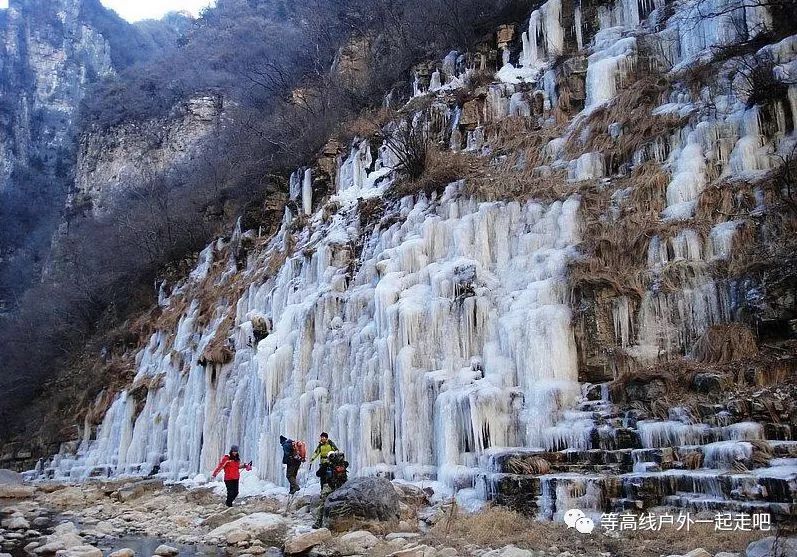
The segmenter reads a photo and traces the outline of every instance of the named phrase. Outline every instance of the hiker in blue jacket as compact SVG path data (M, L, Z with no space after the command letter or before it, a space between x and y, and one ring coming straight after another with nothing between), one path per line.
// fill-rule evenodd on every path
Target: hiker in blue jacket
M289 480L290 488L289 494L293 494L301 489L297 481L297 477L299 469L303 460L301 456L296 452L294 445L294 441L281 435L279 440L283 450L283 456L282 463L286 465L286 478Z

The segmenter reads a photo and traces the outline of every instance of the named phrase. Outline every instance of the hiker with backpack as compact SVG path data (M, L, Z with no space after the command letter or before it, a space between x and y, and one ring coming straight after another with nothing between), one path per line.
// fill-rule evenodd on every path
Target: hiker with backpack
M252 462L244 464L240 462L239 450L237 445L232 445L229 454L224 455L219 464L213 472L211 476L214 480L218 473L223 470L224 472L224 482L227 490L226 507L233 507L233 501L237 498L239 491L240 470L245 469L249 472L252 468Z
M282 463L286 465L286 477L289 481L290 487L289 493L293 494L301 489L297 481L297 477L300 466L306 459L306 446L304 442L291 440L282 435L279 438L283 453Z
M321 488L327 483L330 469L329 458L329 454L334 451L338 451L337 446L330 440L328 434L322 431L318 445L313 454L310 460L311 464L315 459L320 457L320 462L319 469L316 474L320 478Z

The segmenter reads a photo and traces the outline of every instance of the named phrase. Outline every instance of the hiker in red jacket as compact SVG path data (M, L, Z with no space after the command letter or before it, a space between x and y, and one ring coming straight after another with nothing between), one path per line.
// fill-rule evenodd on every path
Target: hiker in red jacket
M222 469L224 470L224 481L227 491L226 507L233 507L233 501L238 497L239 489L240 469L251 470L252 462L245 464L241 463L238 447L237 445L233 445L230 450L229 454L223 456L219 464L213 472L212 475L213 480Z

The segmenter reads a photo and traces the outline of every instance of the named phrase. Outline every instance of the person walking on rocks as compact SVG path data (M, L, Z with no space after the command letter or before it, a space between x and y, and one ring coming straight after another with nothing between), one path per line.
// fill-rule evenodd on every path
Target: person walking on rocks
M233 507L233 501L237 498L239 491L240 469L252 470L252 462L244 464L240 462L239 450L237 445L232 445L229 454L223 456L219 464L213 472L211 476L214 480L220 471L224 470L224 482L227 490L226 507Z
M306 460L306 446L304 442L294 441L282 435L279 438L283 453L282 463L286 465L286 477L289 481L290 489L289 494L293 494L301 489L297 481L297 477L300 466Z
M322 491L327 480L329 468L329 461L328 457L330 452L338 451L337 446L330 440L328 434L322 431L318 445L313 454L310 461L312 463L315 459L320 457L320 464L318 472L316 474L320 479Z

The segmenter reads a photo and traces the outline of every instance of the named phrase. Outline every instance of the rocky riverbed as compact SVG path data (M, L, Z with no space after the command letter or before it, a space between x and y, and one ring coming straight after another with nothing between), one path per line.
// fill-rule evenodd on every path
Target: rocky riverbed
M78 485L48 483L34 486L17 483L0 485L0 533L1 557L16 556L101 557L123 557L135 555L186 556L228 555L237 557L291 555L340 556L365 555L403 557L589 557L685 555L689 557L756 557L797 555L797 541L780 536L773 550L774 532L723 532L721 536L702 529L676 536L663 531L646 536L638 532L582 535L562 524L532 520L506 509L490 508L472 514L464 513L453 501L434 497L430 489L380 480L354 480L327 501L323 528L312 529L321 502L318 495L299 495L291 500L282 494L244 498L228 509L211 487L187 488L181 485L164 485L160 480L96 481Z

